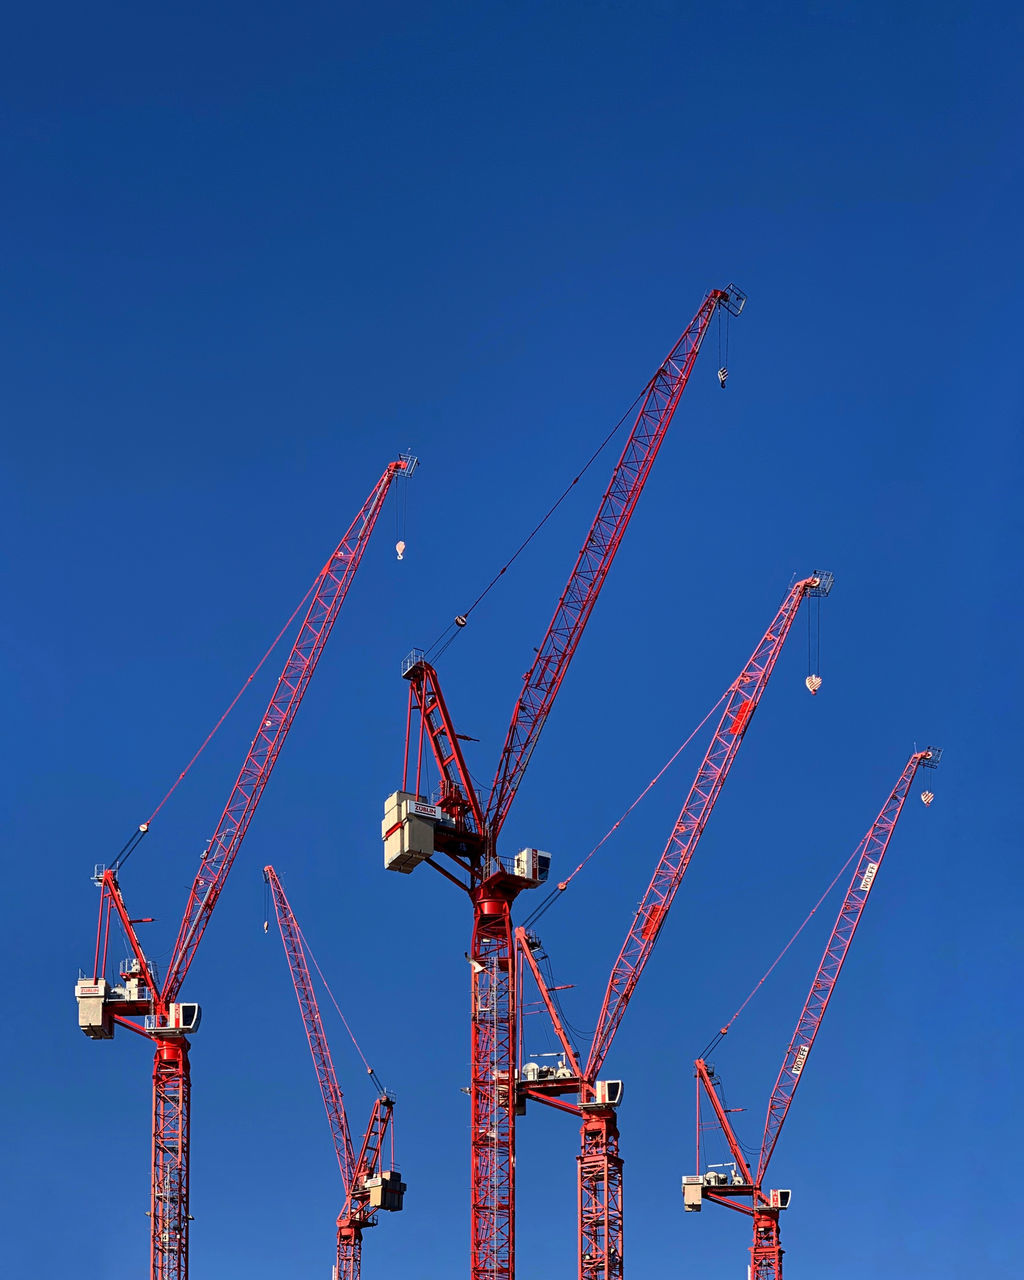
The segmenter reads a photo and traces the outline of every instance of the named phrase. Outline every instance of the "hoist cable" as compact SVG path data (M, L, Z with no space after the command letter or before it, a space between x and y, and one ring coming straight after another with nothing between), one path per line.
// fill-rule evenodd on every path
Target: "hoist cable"
M149 826L208 745L267 660L310 597L320 580L321 574L317 577L253 670L182 771L156 807L145 825Z
M830 894L839 880L860 853L862 847L860 844L848 858L792 936L763 975L731 1017L701 1053L702 1058L714 1050L728 1032L736 1020L746 1007L792 946L818 909Z
M572 489L586 473L631 415L652 384L648 382L635 398L633 402L607 434L579 472L572 480L511 556L492 578L468 608L459 617L462 621L449 623L426 651L428 655L433 654L435 661L464 626L467 619L550 519L568 496Z
M622 823L660 780L665 773L718 709L731 692L731 688L724 692L686 739L640 793L620 817L564 881L559 882L524 923L524 927L529 928L538 920L561 895L573 879L614 833Z
M371 1078L379 1092L384 1096L386 1092L364 1054L329 985L315 957L301 928L296 921L295 926L306 954L316 970L325 989L368 1074Z

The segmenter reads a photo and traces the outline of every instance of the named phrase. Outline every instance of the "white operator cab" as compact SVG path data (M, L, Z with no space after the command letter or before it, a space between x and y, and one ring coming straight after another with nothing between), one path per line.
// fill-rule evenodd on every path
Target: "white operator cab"
M621 1103L624 1091L624 1084L621 1080L595 1081L593 1098L579 1103L581 1110L585 1110L600 1108L617 1108Z
M191 1034L198 1030L201 1020L201 1009L198 1003L172 1003L168 1005L166 1015L146 1015L144 1024L147 1031L159 1036L182 1036Z
M547 881L550 873L551 853L532 848L525 848L516 853L513 868L513 874L517 877L528 881L533 885L538 885Z

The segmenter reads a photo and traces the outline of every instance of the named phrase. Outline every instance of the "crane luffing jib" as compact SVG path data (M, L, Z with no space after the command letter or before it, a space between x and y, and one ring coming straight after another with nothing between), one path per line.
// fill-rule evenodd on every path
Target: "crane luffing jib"
M941 755L940 748L930 747L910 755L899 779L875 821L861 842L852 878L785 1056L769 1102L764 1133L758 1161L755 1184L761 1186L789 1108L805 1069L809 1055L862 915L867 900L918 768L937 766Z
M699 310L648 385L639 413L536 657L525 677L511 720L486 809L486 827L493 843L497 838L562 681L599 594L674 413L712 319L720 306L738 316L747 298L731 284L724 290L711 290Z
M161 992L163 1003L173 1001L180 989L254 813L361 560L391 484L397 475L413 473L417 459L405 454L387 467L317 578L313 598L216 829L203 856L191 892Z
M266 866L263 872L271 890L277 919L331 1132L346 1195L349 1193L356 1164L342 1092L336 1074L314 989L300 929L273 866Z
M654 947L667 914L740 747L753 714L764 691L804 598L810 595L825 596L831 589L833 578L830 573L816 573L791 587L773 620L740 675L729 689L724 711L647 890L637 910L617 960L613 966L584 1074L586 1081L596 1080L644 967Z

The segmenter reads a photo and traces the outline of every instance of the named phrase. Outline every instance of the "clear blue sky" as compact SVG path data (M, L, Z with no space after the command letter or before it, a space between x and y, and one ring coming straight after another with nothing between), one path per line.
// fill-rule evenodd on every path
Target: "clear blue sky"
M790 1278L1008 1275L1018 1260L1009 1182L1020 1129L1018 782L1022 207L1019 6L1002 3L442 3L22 7L6 16L2 64L4 537L8 1043L0 1070L9 1144L0 1179L9 1274L117 1280L145 1272L150 1054L141 1042L88 1043L77 1030L71 986L91 955L97 898L89 875L148 813L301 595L385 462L406 447L419 453L401 565L387 512L188 980L205 1018L194 1046L193 1269L199 1280L328 1275L341 1190L278 938L264 935L261 866L272 861L378 1072L395 1088L408 1209L368 1238L364 1275L432 1280L466 1272L468 910L440 877L384 875L378 836L381 799L398 786L405 697L399 660L464 609L650 376L709 288L737 280L751 300L732 332L728 392L717 389L715 348L704 353L507 826L508 843L550 848L562 875L593 845L732 679L795 574L830 567L837 586L823 608L822 694L807 697L801 621L752 729L607 1067L628 1082L622 1117L631 1276L743 1276L746 1221L715 1210L683 1219L678 1176L693 1170L693 1058L737 1005L869 824L916 740L946 748L929 811L914 798L896 836L776 1156L774 1182L795 1192L784 1235ZM477 774L491 776L514 697L598 500L611 458L598 464L444 657L441 673ZM699 757L690 753L548 916L542 929L577 1026L592 1027L603 981ZM268 688L232 719L124 873L124 892L161 958ZM521 1276L573 1275L576 1126L554 1113L529 1114L520 1132ZM715 1057L752 1140L835 907L829 904ZM356 1059L330 1024L356 1124L371 1100Z

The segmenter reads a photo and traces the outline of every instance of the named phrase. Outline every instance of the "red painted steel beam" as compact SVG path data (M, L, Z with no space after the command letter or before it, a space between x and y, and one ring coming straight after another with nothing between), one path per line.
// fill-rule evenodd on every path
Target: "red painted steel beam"
M407 766L411 747L412 709L418 710L422 727L429 742L442 784L440 807L453 814L459 822L460 829L480 835L484 830L484 818L440 684L436 670L423 659L417 659L404 672L410 686L410 714L408 718L406 757ZM407 775L402 785L408 787ZM419 761L417 757L417 777L419 773Z
M355 1157L344 1102L323 1024L299 927L280 882L272 866L266 866L263 871L271 890L276 916L316 1074L346 1195L349 1191L355 1166Z
M865 906L918 768L936 766L941 753L936 747L912 753L891 793L861 843L853 875L785 1056L769 1102L764 1133L758 1161L756 1183L762 1184L780 1133L858 926Z
M492 840L496 840L517 791L557 693L593 609L691 373L702 342L719 307L738 315L746 297L732 284L724 290L712 290L649 383L633 427L532 666L526 674L508 730L486 809L486 821Z
M345 1193L345 1204L337 1221L336 1280L360 1280L362 1231L375 1223L377 1207L370 1204L365 1181L380 1172L384 1140L393 1122L393 1100L386 1095L376 1098L358 1153L354 1152L343 1095L334 1066L307 959L302 933L274 868L267 865L263 873L270 887L280 932L329 1125Z
M700 1090L702 1089L711 1104L716 1120L726 1139L731 1154L746 1184L753 1184L752 1172L742 1151L725 1108L715 1086L707 1065L703 1059L699 1059L694 1063L698 1082L698 1112L697 1116L698 1134L700 1130Z
M183 982L259 802L357 570L394 477L412 469L415 460L401 458L389 464L320 573L312 601L297 636L195 878L161 992L164 1004L174 1000Z
M609 979L584 1074L590 1082L597 1078L636 986L655 945L672 902L720 794L756 708L766 688L803 599L810 594L826 594L831 588L831 575L817 573L795 584L788 592L772 622L729 692L725 709L648 888L635 915Z
M398 474L411 474L417 462L409 454L388 465L316 581L311 604L195 880L163 986L159 990L128 912L118 884L116 866L103 870L95 968L97 980L105 972L111 917L116 916L128 939L147 993L134 1002L111 1001L111 1023L130 1027L153 1041L155 1049L151 1178L151 1280L188 1280L189 1117L190 1091L187 1038L169 1026L171 1010L252 817L355 574L392 481ZM147 1015L144 1028L128 1019Z

